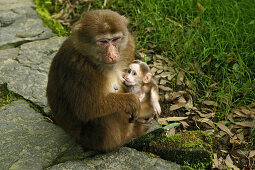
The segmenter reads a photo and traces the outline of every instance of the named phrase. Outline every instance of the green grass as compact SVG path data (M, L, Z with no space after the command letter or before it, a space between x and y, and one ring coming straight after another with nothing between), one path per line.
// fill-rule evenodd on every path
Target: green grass
M126 16L131 20L130 25L132 31L135 36L137 48L140 51L146 52L152 49L155 53L160 54L176 62L176 67L185 72L185 78L193 83L193 88L195 103L198 99L207 100L213 100L219 102L218 112L218 116L222 119L226 118L230 108L240 105L245 105L255 101L255 5L254 0L201 0L197 1L193 0L132 0L128 1L122 0L108 0L105 7L103 5L104 1L97 0L90 2L91 10L101 8L114 10ZM54 13L58 13L63 2L53 1L49 1L35 0L37 6L37 10L41 15L45 13L45 22L59 35L66 35L66 32L53 20L49 19L49 14L47 10ZM80 13L86 6L77 7L76 13ZM213 83L217 83L217 87L209 88ZM198 1L204 8L199 8ZM176 87L175 81L171 86ZM208 64L204 63L210 60Z
M245 105L255 100L255 5L254 0L202 0L198 1L184 0L132 0L128 1L120 0L107 1L107 5L103 7L103 2L97 0L92 6L92 8L105 8L114 10L131 18L131 27L136 36L137 49L150 49L150 44L157 45L153 49L156 53L161 54L175 61L179 69L185 71L186 79L190 80L194 85L193 90L198 98L214 100L220 103L219 108L222 118L226 117L230 107L241 105ZM198 72L198 67L193 63L196 61L202 70L202 74ZM197 1L204 7L204 12L198 8ZM201 63L208 61L211 57L211 61L206 66ZM208 87L214 83L219 83L212 89ZM174 22L182 26L175 26ZM195 74L188 73L195 70Z

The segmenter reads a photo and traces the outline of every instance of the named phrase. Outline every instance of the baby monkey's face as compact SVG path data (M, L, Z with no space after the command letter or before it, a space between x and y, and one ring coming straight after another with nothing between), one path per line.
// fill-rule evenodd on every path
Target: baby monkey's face
M125 73L124 77L124 81L125 85L130 86L142 84L143 78L141 69L139 64L130 64L128 68Z

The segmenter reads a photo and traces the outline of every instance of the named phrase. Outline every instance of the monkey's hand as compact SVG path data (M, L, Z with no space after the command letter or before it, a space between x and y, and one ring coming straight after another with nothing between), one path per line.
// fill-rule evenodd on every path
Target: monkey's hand
M158 118L161 113L161 108L159 102L155 102L153 105L153 110L154 108L156 118Z
M130 114L130 122L134 122L133 121L138 119L141 108L140 100L139 100L138 96L132 93L127 93L127 99L126 97L127 104L125 110L126 113Z

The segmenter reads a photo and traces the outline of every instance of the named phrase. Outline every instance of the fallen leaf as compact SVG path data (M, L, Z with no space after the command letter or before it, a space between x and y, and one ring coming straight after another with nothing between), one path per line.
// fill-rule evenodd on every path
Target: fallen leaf
M172 88L160 85L159 84L158 88L164 91L173 91L173 89Z
M160 118L157 120L163 120L161 119L168 121L179 121L184 120L189 118L187 117L169 117L165 118Z
M177 76L177 85L182 85L183 83L184 77L184 73L181 71L180 71Z
M187 95L189 96L189 100L188 101L185 105L185 107L189 112L191 109L195 110L195 108L193 106L193 100L191 95Z
M198 62L195 60L194 63L194 65L198 74L201 74L199 75L203 74L202 70Z
M231 109L231 112L235 113L237 116L238 117L248 117L239 111L240 110L235 109ZM235 115L235 117L236 117L236 116Z
M167 136L171 136L175 135L175 130L176 132L175 128L171 128L167 133Z
M172 101L186 93L185 91L180 91L176 92L170 93L170 97L169 100Z
M170 111L173 111L178 109L184 106L186 104L184 103L178 103L170 106Z
M219 161L217 157L217 154L215 153L213 154L214 160L214 168L219 168Z
M152 75L156 75L155 74L157 70L155 67L152 67L151 70Z
M234 135L230 130L230 129L220 122L218 122L217 125L221 130L225 132L231 137Z
M164 125L168 125L169 123L164 119L160 118L157 120L159 124Z
M199 111L195 111L199 114L200 117L206 118L210 118L214 116L216 114L212 112L213 113L204 114Z
M174 26L177 26L181 27L183 26L179 23L169 18L166 18L167 20L174 24Z
M228 57L226 61L227 61L228 64L232 62L234 59L234 58L235 57L231 56L229 57Z
M211 56L208 60L202 63L202 67L210 63L212 59L212 58Z
M247 110L249 109L243 108L242 107L241 112L249 116L252 114L251 111Z
M187 102L183 96L182 96L178 99L178 103L181 103L186 104L186 102Z
M217 107L219 105L214 101L210 101L206 100L204 101L203 102L203 103L209 106L213 106Z
M215 128L215 125L214 124L210 119L206 118L201 118L196 120L199 122L206 123L212 127Z
M204 12L205 9L204 8L199 2L197 2L197 6L200 11L203 12Z
M242 122L235 122L235 124L245 127L255 128L255 122L253 121L244 121Z
M180 121L180 122L182 125L185 130L189 125L188 123L184 121Z
M217 86L218 83L213 83L215 84L212 84L208 87L211 89Z
M251 150L253 151L250 151L249 155L249 159L250 158L255 156L255 150Z
M244 141L244 136L243 131L239 133L238 132L237 136L240 141Z
M236 140L230 139L230 143L231 143L233 148L234 148L241 145L240 141Z
M234 165L232 160L229 154L228 154L225 161L226 164L229 168L233 168L235 170L239 170L239 168Z

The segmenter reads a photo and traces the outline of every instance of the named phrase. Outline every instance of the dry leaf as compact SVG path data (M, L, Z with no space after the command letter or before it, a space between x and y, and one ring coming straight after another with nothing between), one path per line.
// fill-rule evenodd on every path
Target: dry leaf
M211 106L213 106L217 107L219 105L214 101L208 101L206 100L202 102L205 104Z
M196 71L199 73L197 74L201 74L199 75L203 74L201 67L200 67L198 62L196 60L194 61L194 65L196 69Z
M243 108L242 107L241 112L249 116L253 113L249 110L245 108Z
M187 117L168 117L166 118L160 118L159 117L158 122L169 121L179 121L184 120L189 118Z
M199 2L197 2L197 6L200 11L203 12L204 12L205 9L204 8Z
M249 159L250 158L255 156L255 150L251 150L253 151L250 151L249 155Z
M210 118L214 116L216 114L212 112L213 113L204 114L199 111L195 111L199 114L200 117L206 118Z
M239 111L240 110L235 109L231 109L231 112L235 113L237 116L238 117L248 117ZM235 115L234 117L236 117Z
M215 153L213 154L214 160L214 168L219 168L219 161L217 157L217 154Z
M237 136L240 141L244 141L244 135L242 130L241 132L237 134Z
M186 104L184 103L178 103L170 106L170 111L173 111L178 109L184 106Z
M209 87L209 88L213 89L212 88L216 87L218 83L213 83L215 84L211 84Z
M202 67L210 63L212 59L212 58L211 56L208 60L202 63Z
M178 26L181 27L183 26L179 23L178 23L175 21L169 18L166 18L167 20L174 24L174 26Z
M186 101L184 97L182 96L178 99L178 103L181 103L186 104Z
M227 61L228 64L232 62L234 59L234 58L235 57L231 56L229 57L228 57L226 61Z
M164 91L173 91L173 89L172 88L160 85L159 84L158 88Z
M195 108L193 106L193 100L191 95L188 95L189 99L187 103L186 102L185 107L189 112L191 109L195 110Z
M172 101L186 93L185 91L180 91L176 92L170 93L170 95L169 98L170 96L169 100Z
M182 125L185 130L189 125L188 123L184 121L180 121L180 122Z
M232 160L229 154L228 154L225 161L226 164L229 168L233 168L235 170L239 170L239 168L234 165Z
M164 125L168 125L169 123L164 119L160 118L157 120L159 124Z
M171 136L175 135L175 130L176 132L175 128L171 128L167 133L167 136Z
M244 121L242 122L235 122L235 124L245 127L255 128L255 122L253 121Z
M215 125L214 124L210 119L206 118L201 118L196 120L199 122L206 123L212 127L215 128Z
M230 130L230 129L220 122L218 122L217 125L221 130L225 132L231 137L234 135Z
M184 73L181 71L180 71L177 76L177 85L182 85L183 83L184 77Z

